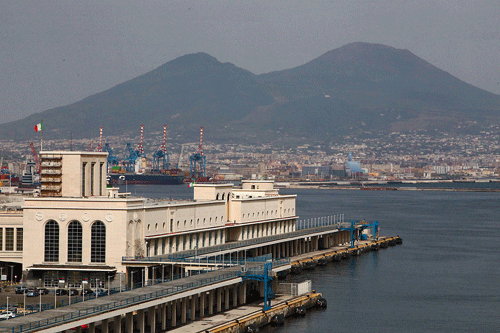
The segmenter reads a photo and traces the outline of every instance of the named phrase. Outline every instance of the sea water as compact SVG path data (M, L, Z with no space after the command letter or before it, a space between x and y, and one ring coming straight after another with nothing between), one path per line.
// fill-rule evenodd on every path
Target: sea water
M380 221L380 236L402 236L403 245L366 253L338 263L332 263L298 275L290 275L285 282L312 280L313 289L322 293L329 303L326 310L310 311L304 318L287 320L282 328L265 328L266 332L494 332L500 331L500 193L437 191L386 191L282 189L281 194L297 194L296 211L301 219L331 215L344 214L345 221L354 220ZM137 186L128 186L128 191L141 196L161 198L192 198L192 189L185 186Z

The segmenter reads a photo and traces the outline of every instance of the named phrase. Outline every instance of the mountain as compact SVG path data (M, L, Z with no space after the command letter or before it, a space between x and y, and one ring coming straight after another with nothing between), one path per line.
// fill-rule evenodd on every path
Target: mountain
M42 119L44 123L44 138L81 138L95 137L100 126L104 127L106 135L116 135L129 132L139 134L139 124L145 125L145 131L161 131L163 123L167 125L169 131L190 131L196 142L200 126L215 126L243 118L256 108L273 103L273 98L258 85L253 74L230 63L221 63L215 58L205 53L198 53L183 56L173 60L143 75L70 105L56 108L32 115L22 120L0 125L0 138L13 137L21 139L32 134L32 127Z
M229 63L222 63L206 53L189 54L170 61L150 72L70 105L47 110L18 121L0 125L0 139L10 138L22 140L32 137L33 125L44 119L44 139L70 138L95 138L99 127L103 125L105 135L117 135L125 133L139 133L139 124L145 124L145 133L161 131L163 123L167 125L170 136L191 142L197 140L200 125L212 142L232 140L259 141L305 139L317 138L325 140L344 134L357 134L374 130L391 131L404 131L418 129L458 131L471 126L496 123L500 120L500 96L482 90L464 82L418 57L409 51L378 44L352 43L326 53L303 65L290 69L257 75Z
M364 43L352 43L331 51L301 66L294 68L260 75L256 78L263 88L279 102L277 106L265 114L266 120L278 126L285 121L291 131L309 132L307 131L345 133L358 130L398 130L431 129L451 130L455 127L476 121L487 124L493 119L500 119L500 96L482 90L464 82L423 60L407 50L402 50L383 45Z

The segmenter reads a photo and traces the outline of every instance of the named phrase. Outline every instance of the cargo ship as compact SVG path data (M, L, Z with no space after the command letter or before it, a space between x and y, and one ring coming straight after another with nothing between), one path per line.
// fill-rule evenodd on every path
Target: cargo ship
M149 173L112 173L108 175L108 183L113 185L136 184L163 185L178 185L184 183L184 176L181 174L150 173Z

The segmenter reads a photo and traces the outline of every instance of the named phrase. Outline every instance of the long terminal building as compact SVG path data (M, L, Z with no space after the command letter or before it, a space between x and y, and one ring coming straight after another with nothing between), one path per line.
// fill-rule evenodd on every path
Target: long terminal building
M7 280L21 280L31 286L78 288L85 284L92 288L108 283L114 286L121 281L128 281L153 277L152 264L139 265L129 258L166 257L191 250L200 251L207 248L249 240L257 240L267 236L284 235L296 231L295 195L282 195L273 185L273 181L243 180L241 188L236 188L231 184L194 184L194 196L192 200L155 200L131 196L127 193L119 193L118 188L106 187L107 153L97 152L47 151L41 153L41 197L26 197L20 210L0 213L1 243L0 258L5 268L1 274L7 274ZM321 236L282 242L276 246L257 247L248 254L255 255L270 253L277 258L317 249ZM335 235L321 240L322 247L348 242L351 234L339 230ZM186 274L187 268L175 267L178 272ZM144 270L145 277L132 272ZM234 254L243 256L248 252Z

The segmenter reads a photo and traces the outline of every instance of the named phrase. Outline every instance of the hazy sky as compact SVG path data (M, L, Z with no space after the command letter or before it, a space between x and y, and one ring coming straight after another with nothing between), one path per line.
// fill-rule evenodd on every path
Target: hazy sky
M9 122L47 109L72 103L140 75L182 55L197 52L205 52L224 62L229 62L257 74L295 67L311 60L330 50L358 41L383 44L409 50L418 56L464 81L500 95L500 0L442 0L407 0L257 1L127 1L123 0L77 1L12 1L0 0L0 122Z

